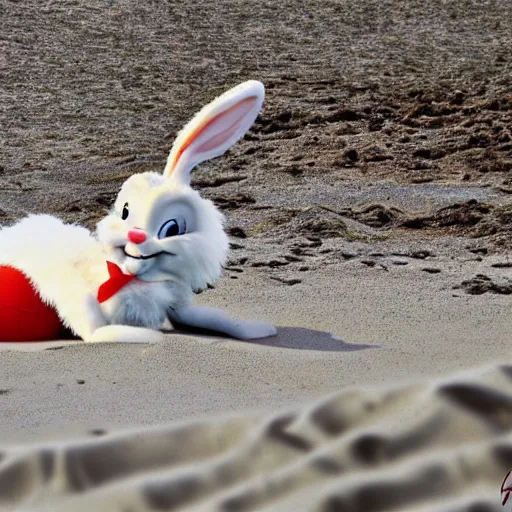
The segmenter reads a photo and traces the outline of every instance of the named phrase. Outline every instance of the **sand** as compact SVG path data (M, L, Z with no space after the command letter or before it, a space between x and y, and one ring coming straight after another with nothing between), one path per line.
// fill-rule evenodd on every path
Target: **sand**
M202 414L253 408L275 409L313 399L349 386L373 384L389 384L421 376L436 376L485 363L507 361L509 353L508 297L500 295L472 296L464 293L457 297L447 284L459 282L459 272L430 275L411 265L392 267L388 272L353 261L325 270L291 287L270 279L255 270L242 274L238 280L224 279L215 290L199 295L198 302L223 308L232 314L251 319L263 318L275 323L279 330L278 337L248 342L172 332L163 343L154 345L76 344L37 352L1 351L3 396L0 427L5 434L83 423L92 429L168 422ZM16 344L16 349L39 349L38 344ZM12 349L14 345L2 344L2 349Z
M457 295L447 284L459 282L459 271L426 274L415 264L393 266L389 271L350 261L291 287L269 279L254 269L237 280L225 279L217 289L199 297L204 304L215 304L247 318L269 318L280 327L277 338L246 342L173 331L160 345L57 343L53 345L5 345L0 353L2 368L0 466L0 505L6 510L184 510L414 510L468 510L470 503L499 510L499 488L510 464L510 427L512 423L511 369L503 363L509 359L508 301L506 295Z
M511 3L504 0L484 3L464 1L257 1L145 2L141 1L0 1L0 223L5 226L30 212L46 212L92 228L110 207L122 182L135 172L162 170L174 135L197 109L227 88L251 78L263 81L268 90L263 111L247 137L222 158L199 166L192 184L224 211L232 241L230 260L216 288L197 296L197 303L222 308L236 316L275 322L278 336L244 343L205 333L172 331L159 345L86 344L71 340L34 344L0 344L0 510L97 511L197 510L242 511L502 510L499 488L511 465L512 392L510 360L511 232L512 106Z
M28 446L12 444L1 451L0 492L2 510L60 511L165 510L214 511L262 510L283 511L299 510L316 511L438 510L449 511L476 510L500 510L499 485L512 464L510 394L511 366L499 365L447 379L422 381L406 386L350 388L308 405L271 414L241 414L113 433L95 430L96 439L49 440Z

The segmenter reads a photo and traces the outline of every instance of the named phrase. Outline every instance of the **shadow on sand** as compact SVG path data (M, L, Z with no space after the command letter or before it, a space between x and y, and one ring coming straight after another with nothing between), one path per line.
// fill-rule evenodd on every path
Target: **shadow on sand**
M243 341L239 343L248 343L273 348L282 348L299 350L320 351L345 352L358 351L368 349L379 348L379 345L350 343L335 337L329 332L299 327L279 327L277 335L273 337ZM169 332L169 334L187 334L211 336L219 337L219 333L201 329L194 329L180 325L176 331ZM221 335L225 340L226 335Z

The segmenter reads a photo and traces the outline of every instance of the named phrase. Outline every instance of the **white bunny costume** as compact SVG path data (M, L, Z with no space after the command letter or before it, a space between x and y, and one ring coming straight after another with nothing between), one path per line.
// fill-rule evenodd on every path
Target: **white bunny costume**
M192 304L194 291L202 289L217 279L226 260L229 246L222 215L209 200L204 199L190 187L190 171L201 162L221 155L243 136L255 120L264 100L264 87L259 81L247 81L228 91L203 108L180 132L172 148L163 174L149 172L132 176L123 184L111 213L98 223L95 235L82 227L66 224L49 215L32 215L11 226L0 230L0 265L12 266L25 274L44 302L53 307L64 325L86 341L152 342L161 339L160 329L166 320L222 332L240 339L260 338L274 335L277 331L271 324L236 320L213 308L197 307Z

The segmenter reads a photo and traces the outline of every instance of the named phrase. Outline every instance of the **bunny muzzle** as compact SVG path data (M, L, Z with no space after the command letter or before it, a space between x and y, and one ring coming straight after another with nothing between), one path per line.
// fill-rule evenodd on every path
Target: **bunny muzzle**
M124 255L124 259L122 266L124 272L137 276L138 279L147 281L164 280L169 275L159 269L161 258L173 258L176 254L164 248L157 238L146 236L143 242L131 241L130 231L128 235L129 240L122 249ZM142 238L142 231L140 236L137 240Z

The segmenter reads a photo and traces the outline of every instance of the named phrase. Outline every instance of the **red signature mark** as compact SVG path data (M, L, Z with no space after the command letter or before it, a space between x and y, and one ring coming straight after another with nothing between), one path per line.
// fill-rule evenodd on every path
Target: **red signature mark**
M507 502L512 492L512 469L505 477L502 484L501 489L502 502L502 506L504 506Z

